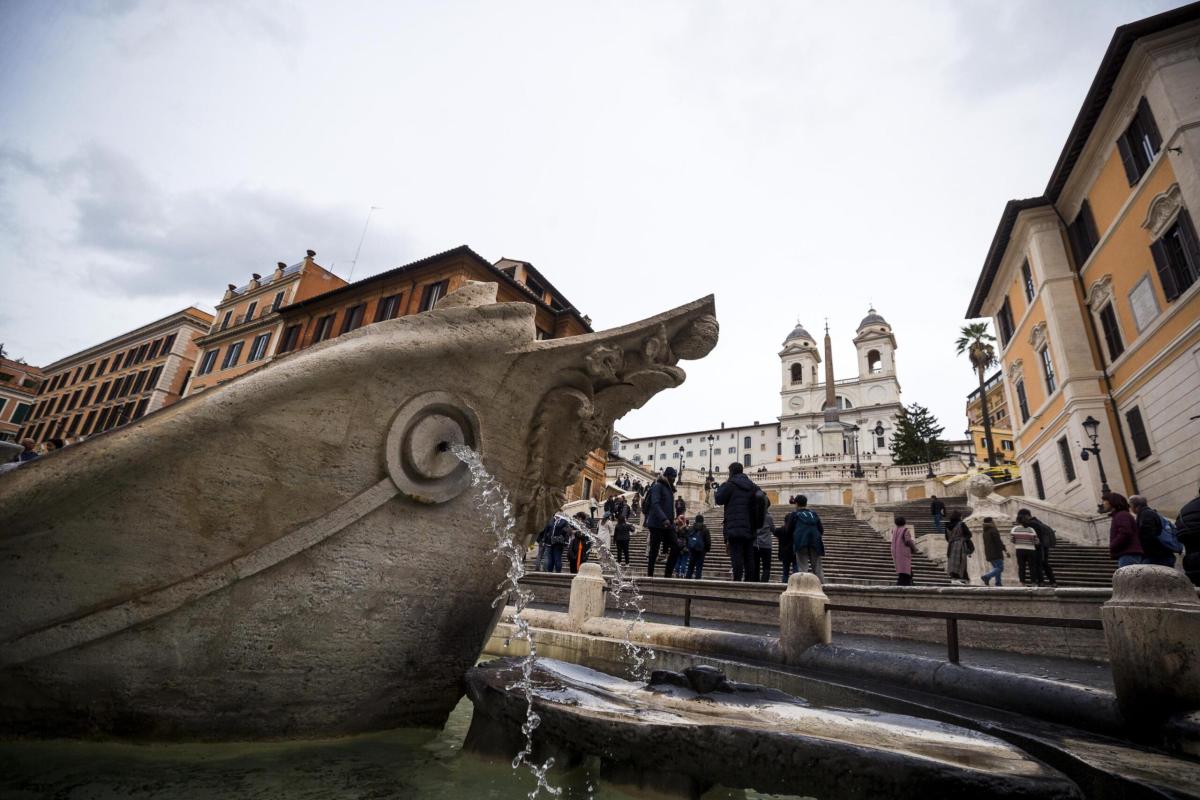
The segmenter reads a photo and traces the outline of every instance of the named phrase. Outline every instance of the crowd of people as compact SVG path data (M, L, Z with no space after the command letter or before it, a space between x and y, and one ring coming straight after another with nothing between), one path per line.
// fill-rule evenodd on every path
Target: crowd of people
M65 448L66 444L63 439L55 437L47 440L39 446L32 438L26 438L20 441L21 450L9 461L0 465L0 473L12 470L52 452Z

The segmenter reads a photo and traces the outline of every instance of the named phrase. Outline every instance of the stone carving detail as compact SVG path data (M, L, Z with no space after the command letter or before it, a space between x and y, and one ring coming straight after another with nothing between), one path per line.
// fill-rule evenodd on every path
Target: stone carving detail
M1173 220L1178 210L1182 205L1180 186L1176 183L1158 195L1150 202L1145 219L1142 224L1143 228L1147 229L1154 238L1159 237L1168 223Z
M1023 359L1016 359L1009 365L1008 372L1008 378L1010 382L1015 383L1023 379Z
M1046 345L1047 339L1046 331L1047 327L1045 322L1040 322L1031 329L1028 341L1031 346L1036 350L1040 350Z
M613 380L623 365L624 361L624 351L617 347L598 345L586 358L589 373L596 378Z
M1087 299L1088 306L1092 311L1097 312L1108 302L1110 301L1113 295L1111 274L1106 274L1091 284L1088 290Z

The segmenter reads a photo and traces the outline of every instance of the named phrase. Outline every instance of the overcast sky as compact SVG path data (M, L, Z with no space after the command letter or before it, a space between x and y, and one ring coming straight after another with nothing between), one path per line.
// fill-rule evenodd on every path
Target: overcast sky
M942 2L506 2L474 3L1 0L0 19L0 340L11 355L42 365L190 304L211 308L225 287L315 249L320 263L347 277L369 207L378 205L353 276L357 279L465 243L490 260L506 256L531 261L601 329L633 321L714 292L722 341L705 361L687 363L688 381L617 423L634 436L772 420L780 413L778 350L798 319L818 337L827 316L834 337L837 378L853 376L853 333L872 302L894 327L903 400L931 406L953 437L965 430L964 399L976 381L952 343L1005 200L1040 195L1115 26L1176 6L1163 0L982 0Z

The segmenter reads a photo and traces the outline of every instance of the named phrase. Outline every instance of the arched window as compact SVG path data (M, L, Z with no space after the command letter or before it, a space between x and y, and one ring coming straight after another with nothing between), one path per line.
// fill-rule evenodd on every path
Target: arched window
M751 437L747 435L744 439L744 449L750 449L752 445L751 444Z
M878 350L871 350L867 355L868 368L870 374L876 374L881 372L883 368L881 355Z
M840 395L836 395L836 406L839 410L843 410L853 408L853 404L848 399ZM822 403L822 410L828 409L828 403Z
M793 363L790 368L791 374L791 383L802 383L803 372L802 365L798 363Z

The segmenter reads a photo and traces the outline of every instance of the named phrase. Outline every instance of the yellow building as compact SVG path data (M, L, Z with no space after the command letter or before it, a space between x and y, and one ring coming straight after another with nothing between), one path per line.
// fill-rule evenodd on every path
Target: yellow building
M1092 444L1083 424L1089 417L1099 421L1098 444L1108 483L1114 492L1146 494L1152 506L1172 515L1196 494L1200 476L1200 293L1200 256L1195 221L1200 203L1200 7L1195 4L1120 27L1115 32L1042 196L1007 203L967 310L967 318L991 317L999 336L1001 366L1026 493L1071 509L1095 510L1102 488L1096 459L1081 461L1081 449Z
M1014 442L1006 399L1002 372L998 372L986 380L984 387L986 394L991 426L993 448L998 466L1016 464ZM971 443L971 451L977 464L987 467L988 461L986 434L983 423L981 391L977 388L967 396L966 413L968 423L967 434Z

